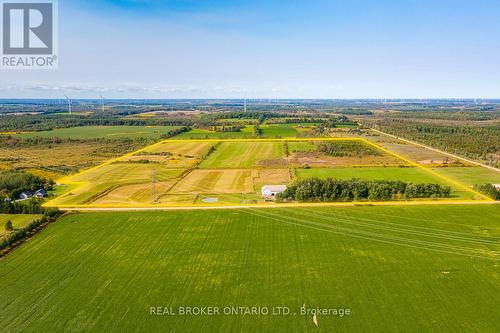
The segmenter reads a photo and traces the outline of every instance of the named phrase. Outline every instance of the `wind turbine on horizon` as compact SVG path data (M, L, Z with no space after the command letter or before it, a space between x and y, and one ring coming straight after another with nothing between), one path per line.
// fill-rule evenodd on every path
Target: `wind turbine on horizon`
M101 108L103 114L105 112L104 99L101 93L98 95L100 95L101 103Z
M68 102L68 111L71 116L72 113L72 108L71 99L66 95L64 95L66 98Z

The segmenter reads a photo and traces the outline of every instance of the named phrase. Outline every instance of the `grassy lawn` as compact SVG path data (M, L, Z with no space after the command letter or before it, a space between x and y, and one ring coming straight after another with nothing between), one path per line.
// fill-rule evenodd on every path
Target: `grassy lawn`
M4 236L7 233L5 229L5 223L10 220L12 222L13 226L14 229L18 229L22 228L26 226L35 220L41 217L41 215L31 214L0 214L0 237Z
M0 321L4 332L17 331L49 332L64 331L106 332L151 331L190 332L439 332L496 332L500 326L500 295L498 267L500 205L495 205L465 206L364 207L321 209L111 213L87 213L67 216L0 261L0 282L2 293L0 300ZM290 315L247 315L179 316L179 306L213 306L223 308L232 306L289 307ZM305 308L348 308L352 312L349 316L318 315L319 327L314 326L311 315L300 315L300 309ZM172 307L177 316L151 316L150 306Z
M470 186L477 184L491 183L494 184L500 184L500 173L486 168L480 167L452 167L450 168L434 168L433 170L439 174L450 178L456 181L459 181Z
M16 134L15 137L26 138L36 137L49 138L57 137L62 138L84 139L105 138L109 139L120 138L137 138L141 137L148 138L158 138L173 129L180 128L177 126L83 126L81 127L77 127L56 129L49 131L36 132Z
M231 168L235 169L240 168L250 168L257 167L261 161L278 159L284 157L284 150L283 143L279 142L223 142L211 155L200 164L200 168L206 168L210 169L221 168Z

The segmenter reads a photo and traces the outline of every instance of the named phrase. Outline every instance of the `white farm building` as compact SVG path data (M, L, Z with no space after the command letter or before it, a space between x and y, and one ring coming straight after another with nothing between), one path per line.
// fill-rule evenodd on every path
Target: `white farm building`
M275 198L277 194L282 193L287 190L287 186L285 185L265 185L267 186L263 186L261 191L264 198L269 200Z

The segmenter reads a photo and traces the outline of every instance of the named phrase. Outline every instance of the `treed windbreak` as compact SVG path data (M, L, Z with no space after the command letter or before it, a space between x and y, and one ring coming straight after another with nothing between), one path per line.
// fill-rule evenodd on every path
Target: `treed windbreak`
M297 181L284 192L278 195L277 199L281 201L331 202L338 201L347 201L370 200L374 201L395 200L399 200L421 198L446 198L451 196L451 188L447 186L443 186L436 184L425 184L407 183L400 181L378 180L369 180L355 179L347 180L311 178Z

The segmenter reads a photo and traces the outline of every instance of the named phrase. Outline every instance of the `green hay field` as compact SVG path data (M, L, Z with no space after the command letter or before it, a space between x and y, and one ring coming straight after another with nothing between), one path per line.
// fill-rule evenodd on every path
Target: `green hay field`
M298 178L307 178L316 177L324 179L329 178L349 179L356 178L372 180L381 180L385 179L392 180L398 180L408 182L412 182L425 183L438 181L440 183L446 184L446 182L441 181L424 170L414 167L407 167L403 168L393 167L373 167L351 168L322 168L300 169L296 169L296 174Z
M203 332L496 332L500 326L500 276L498 272L500 229L498 222L500 206L496 205L460 206L364 207L322 209L257 210L113 213L93 213L70 215L53 224L29 242L0 261L0 331L62 332L128 332L132 331ZM178 309L182 307L206 306L219 307L221 312L228 307L288 307L290 315L248 315L182 316ZM318 328L313 324L312 315L301 315L300 308L347 308L351 312L348 316L318 315ZM150 307L172 307L176 315L155 316L150 314Z
M35 137L48 138L58 137L59 138L87 139L104 138L110 139L127 138L138 138L140 137L157 139L166 134L171 130L179 128L178 126L84 126L80 127L76 127L56 129L49 131L22 133L14 135L15 137L24 138L31 138Z

